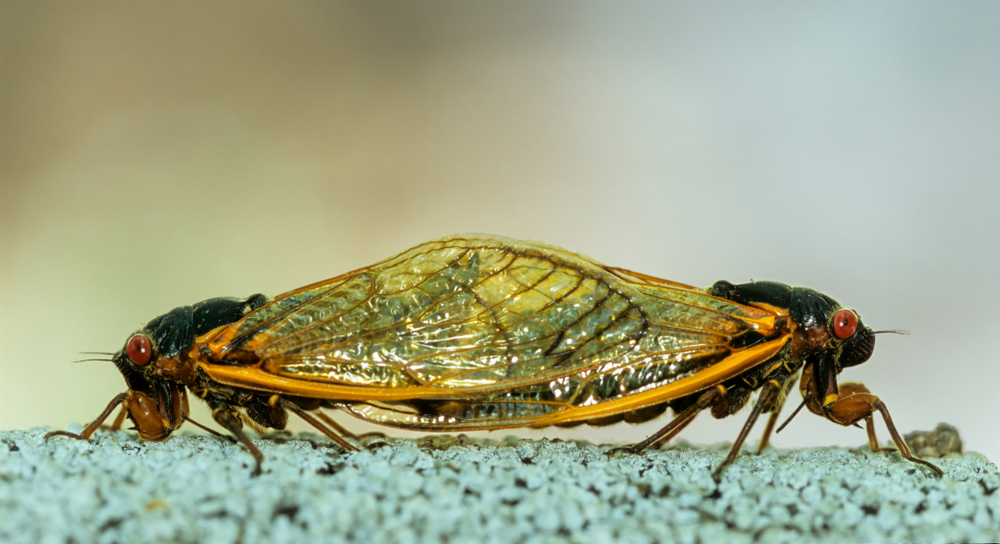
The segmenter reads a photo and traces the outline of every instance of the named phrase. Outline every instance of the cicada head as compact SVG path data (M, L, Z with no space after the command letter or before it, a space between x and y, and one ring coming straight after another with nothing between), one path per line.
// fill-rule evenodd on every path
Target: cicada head
M184 384L172 380L162 375L161 366L167 359L160 350L155 328L151 329L147 327L131 335L122 349L114 355L113 360L125 379L128 389L125 400L127 415L133 422L141 438L148 440L161 440L167 438L171 432L182 424L188 410Z
M253 295L247 299L213 298L191 306L179 307L150 321L141 329L130 335L121 350L114 354L113 361L121 372L129 389L125 400L128 416L134 423L140 437L149 440L162 440L181 425L188 414L186 386L192 384L197 376L195 363L186 356L196 337L234 322L267 302L263 295Z
M821 406L827 406L839 398L837 376L843 369L866 362L872 355L875 342L873 330L864 325L856 311L844 307L830 297L810 289L792 288L789 309L790 315L797 326L792 341L792 349L805 359L803 379L800 386L805 397L811 398Z

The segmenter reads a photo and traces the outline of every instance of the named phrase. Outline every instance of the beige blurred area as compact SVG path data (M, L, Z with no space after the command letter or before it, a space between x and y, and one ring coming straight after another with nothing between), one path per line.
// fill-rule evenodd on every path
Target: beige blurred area
M876 329L908 329L911 336L882 335L870 362L842 373L841 381L862 380L887 403L903 433L948 422L960 428L968 447L1000 461L997 415L1000 239L1000 3L437 2L51 2L0 3L0 429L87 423L125 384L109 362L72 363L84 351L114 351L144 322L173 308L215 296L272 295L369 264L428 239L460 231L496 233L562 245L610 264L693 284L770 279L814 287L853 307ZM866 444L863 430L841 428L806 413L772 442L781 448ZM633 441L654 431L654 425L521 433L525 436L587 437L601 441ZM744 416L716 421L706 414L682 435L696 444L733 440ZM195 418L212 419L199 404Z

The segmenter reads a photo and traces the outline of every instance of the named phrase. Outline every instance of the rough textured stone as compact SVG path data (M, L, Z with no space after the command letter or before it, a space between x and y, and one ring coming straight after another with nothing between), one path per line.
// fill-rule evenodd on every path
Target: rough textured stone
M725 448L698 449L684 445L668 450L607 458L607 447L575 442L512 440L497 442L435 436L422 441L391 440L354 454L342 454L331 442L315 435L273 435L255 441L266 456L263 475L251 478L252 458L239 446L211 436L181 434L161 443L142 442L130 433L98 432L90 442L58 438L45 442L42 429L0 432L0 542L130 542L252 543L263 542L492 542L803 542L1000 541L1000 473L990 461L974 453L934 460L947 474L940 481L894 454L872 454L861 449L769 450L761 455L743 454L718 485L710 478L711 468L723 459Z

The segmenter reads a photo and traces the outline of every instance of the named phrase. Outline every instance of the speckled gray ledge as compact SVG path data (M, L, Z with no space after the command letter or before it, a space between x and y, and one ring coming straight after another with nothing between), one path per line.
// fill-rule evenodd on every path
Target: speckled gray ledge
M521 440L489 445L461 439L404 440L352 454L341 454L328 440L309 434L255 441L266 456L263 475L251 478L252 459L241 447L210 436L180 435L161 443L142 442L129 433L99 432L91 442L63 439L42 441L43 430L0 432L0 541L15 543L189 543L397 542L401 543L548 542L809 542L1000 541L1000 475L995 465L976 453L935 460L947 475L938 481L894 454L874 455L860 450L828 449L743 454L718 486L710 479L710 468L720 461L726 449L678 448L608 459L600 447L584 443Z

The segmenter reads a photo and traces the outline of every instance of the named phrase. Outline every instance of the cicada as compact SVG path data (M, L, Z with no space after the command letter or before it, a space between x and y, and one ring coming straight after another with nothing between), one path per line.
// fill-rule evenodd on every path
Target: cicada
M715 477L733 462L760 414L770 414L760 448L765 447L787 396L800 376L801 406L841 426L866 422L870 446L878 451L873 415L880 413L901 456L941 476L937 466L913 456L894 425L885 404L859 383L837 384L841 370L866 362L874 352L875 332L863 325L857 313L815 290L766 281L737 284L721 281L703 289L609 266L556 246L485 235L456 235L424 243L384 261L274 297L216 298L177 308L154 319L128 337L123 347L111 357L128 385L82 433L49 433L88 439L120 404L142 439L162 441L189 419L187 391L209 403L215 421L234 435L254 456L258 473L264 456L243 431L243 425L283 430L292 411L347 450L356 450L349 433L323 410L339 410L366 421L402 429L449 432L648 421L671 409L674 416L659 432L625 450L638 452L674 437L703 410L720 419L740 411L758 391L746 422Z

